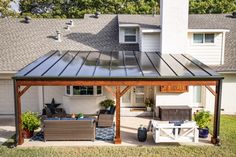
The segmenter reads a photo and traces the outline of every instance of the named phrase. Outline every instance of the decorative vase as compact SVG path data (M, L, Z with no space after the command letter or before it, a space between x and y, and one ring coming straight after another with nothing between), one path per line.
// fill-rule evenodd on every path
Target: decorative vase
M209 133L209 129L207 128L201 128L197 129L199 130L199 137L202 138L207 138Z
M23 132L22 133L24 138L31 138L33 136L34 132L35 131L30 131L27 129L23 129Z

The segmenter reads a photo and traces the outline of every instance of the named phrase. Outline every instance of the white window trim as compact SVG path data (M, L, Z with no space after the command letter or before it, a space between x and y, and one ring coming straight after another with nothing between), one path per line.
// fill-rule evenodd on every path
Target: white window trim
M192 36L192 45L201 46L215 46L216 44L215 40L216 34L217 33L206 32L208 33L198 32L197 33L193 33ZM202 34L203 36L203 43L194 43L194 34ZM212 43L205 43L205 35L207 34L214 34L214 42Z
M126 34L124 29L124 33L123 36L124 34L123 38L123 42L121 43L130 44L134 44L138 43L138 29L137 28L133 28L136 30L136 35L135 33L136 39L134 42L126 42L125 40L125 36L128 35L135 35L133 34ZM129 28L131 27L127 27L125 28Z
M74 95L73 92L73 86L70 86L70 94L67 94L67 86L65 86L65 94L66 96L75 97L90 97L99 96L103 96L103 86L101 86L101 94L97 94L97 86L93 86L93 95Z

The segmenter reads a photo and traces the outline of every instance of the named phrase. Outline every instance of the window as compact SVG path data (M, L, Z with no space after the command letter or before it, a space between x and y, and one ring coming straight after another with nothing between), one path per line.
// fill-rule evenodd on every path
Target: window
M200 42L200 44L203 43L214 43L214 36L216 35L212 34L206 34L200 33L202 34L194 34L193 37L193 43L199 44Z
M126 28L124 32L124 41L127 42L137 42L136 39L136 28Z
M93 95L94 89L93 91L93 86L73 86L73 95Z
M66 86L66 95L71 95L69 96L76 95L102 95L102 87L100 86Z

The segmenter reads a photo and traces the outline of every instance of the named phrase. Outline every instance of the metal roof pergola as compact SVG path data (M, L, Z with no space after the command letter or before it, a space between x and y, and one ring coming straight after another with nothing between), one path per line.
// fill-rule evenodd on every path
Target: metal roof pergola
M193 85L206 86L207 88L215 97L214 128L212 142L216 144L220 143L219 134L221 99L222 80L224 78L202 63L191 56L186 54L162 54L158 52L148 52L126 51L113 52L90 51L52 51L33 62L21 70L13 77L15 85L15 102L16 124L16 134L17 144L23 144L22 130L21 109L21 96L32 86L68 86L72 85L77 86L105 86L109 91L114 92L107 86L115 86L116 90L113 94L116 96L116 132L115 143L121 143L120 130L120 98L129 90L131 86L165 86L163 85L174 86L179 85L186 86ZM120 86L126 86L125 90L121 90ZM215 92L210 86L216 86Z

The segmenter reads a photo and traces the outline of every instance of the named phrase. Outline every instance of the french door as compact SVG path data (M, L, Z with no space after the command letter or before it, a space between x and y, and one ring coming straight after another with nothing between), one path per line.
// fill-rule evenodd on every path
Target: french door
M134 87L133 87L122 96L121 105L121 107L143 107L145 106L144 102L146 97L150 97L151 96L152 98L151 92L149 92L151 88L150 87L142 86L136 86Z

